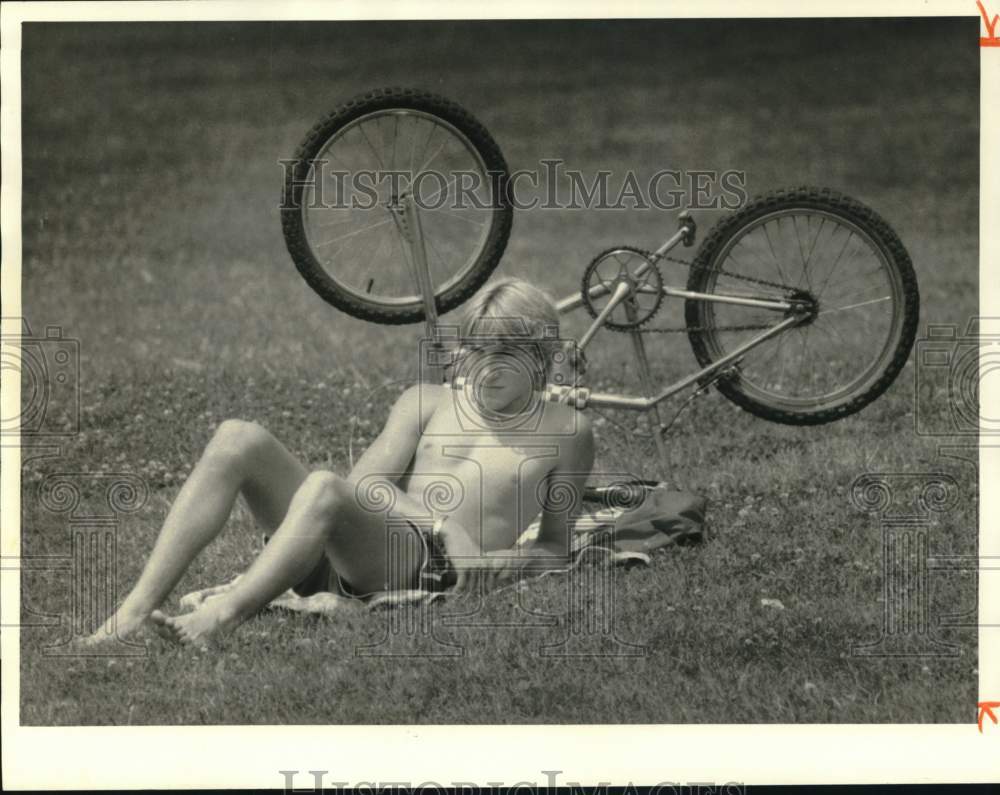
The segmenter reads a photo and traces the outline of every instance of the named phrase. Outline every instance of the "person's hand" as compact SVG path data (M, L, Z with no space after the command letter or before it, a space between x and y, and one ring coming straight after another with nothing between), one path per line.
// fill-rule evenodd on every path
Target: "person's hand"
M565 549L560 550L554 545L534 542L510 549L483 552L467 531L453 519L447 517L440 527L440 534L448 557L457 575L454 591L458 593L480 593L507 586L515 582L525 574L540 574L544 571L564 569L569 565L569 558Z
M525 576L536 576L545 571L563 569L569 564L565 554L561 554L541 545L527 545L519 549L507 549L484 553L478 557L453 559L452 563L458 576L454 591L461 593L487 592L513 584Z
M451 561L457 573L457 580L454 590L458 593L485 593L515 582L523 566L520 560L511 556L510 551L505 550L502 557L494 553L487 553L478 558L468 558Z

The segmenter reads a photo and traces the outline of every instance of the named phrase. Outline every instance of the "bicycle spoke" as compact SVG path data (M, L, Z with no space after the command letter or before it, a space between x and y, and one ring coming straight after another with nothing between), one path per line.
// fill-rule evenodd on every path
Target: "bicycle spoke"
M486 221L476 221L459 214L453 210L443 208L439 208L437 211L448 217L456 218L481 229L486 225Z
M848 344L834 327L826 327L817 320L812 326L827 336L835 346L847 346ZM840 380L834 382L831 386L826 389L828 393L833 392L841 388ZM825 371L827 375L832 375L832 367ZM833 338L836 334L836 339Z
M773 346L773 349L770 356L760 367L761 371L765 369L765 365L769 365L780 357L780 352L784 342L787 337L787 333L784 333L777 336L777 344ZM780 385L780 378L779 383Z
M426 161L423 164L420 169L420 173L423 173L432 162L438 157L445 147L449 142L447 138L446 138L431 157Z
M412 253L398 229L395 234L386 236L390 241L389 261L401 263L402 267L384 269L381 281L391 288L388 293L384 290L379 294L407 295L415 292L415 284L412 279L405 278L407 274L413 273L414 265L412 261ZM406 283L402 283L404 279Z
M767 269L767 264L763 258L753 249L748 245L745 238L741 238L738 242L736 248L743 246L750 252L760 267L760 273L764 273ZM734 259L732 250L728 256Z
M834 305L849 302L870 294L874 291L891 292L890 286L883 281L866 285L854 285L853 289L849 289L832 296L827 297L821 304L821 309Z
M412 139L408 161L408 171L410 176L411 182L416 178L413 170L416 148L418 137L415 130L412 135ZM414 119L414 125L419 123Z
M867 279L876 276L880 277L884 282L885 276L884 272L881 268L869 273L858 276L853 276L840 280L830 287L838 287L847 284L862 283ZM820 293L817 297L821 297L824 293Z
M785 365L786 361L785 357L780 357L780 364L781 362L780 369L778 379L778 383L779 387L783 386L784 382ZM782 335L782 343L784 340L785 335Z
M353 237L365 232L385 225L391 222L392 218L387 218L383 220L362 228L321 243L315 244L315 247L320 248L324 247L338 241Z
M851 305L828 310L821 311L820 315L844 311L891 300L893 296L886 296L879 298Z
M809 254L806 259L805 265L807 270L813 254L820 235L822 231L823 227L825 223L825 218L821 218L819 227L813 241Z
M728 255L727 261L731 260L737 267L742 268L744 267L742 263L739 260L738 261L731 250Z
M442 192L447 192L457 179L460 176L457 174L436 191L429 199L423 200L423 203L428 206L438 198Z
M312 228L319 230L320 229L327 229L336 226L342 226L353 222L352 218L348 217L346 218L342 218L322 223L316 223L312 224Z
M347 166L340 161L339 157L335 155L328 150L324 150L322 154L324 158L328 157L335 161L340 167L339 171L342 173L348 174L352 172Z
M372 256L372 262L377 263L380 259L379 255L380 255L388 240L392 239L388 237L382 237L379 241L375 250ZM391 242L389 245L391 249Z
M357 127L358 132L361 134L376 160L380 171L386 171L378 153L371 142L366 132L365 132L363 124L359 124Z
M803 274L805 270L805 256L798 230L796 220L796 216L792 214L791 218L794 232L799 251L803 266ZM800 278L800 284L801 282L801 276Z
M341 240L337 248L330 252L327 252L326 257L326 263L330 263L342 253L348 249L358 239L354 236L352 236Z
M780 262L777 257L774 251L773 245L767 230L767 225L765 224L762 228L766 238L779 275L779 281L783 283L788 282L782 271L780 266Z
M833 324L827 325L823 323L817 318L813 325L822 330L832 338L835 334L840 345L846 347L850 346Z
M379 143L378 150L383 157L386 149L385 136L383 126L384 118L380 117L374 121L375 130L378 132ZM390 164L390 170L391 168L391 162Z
M802 353L799 357L800 362L805 362L809 361L806 357L806 352L809 346L809 331L805 330L802 334ZM799 365L799 377L796 382L795 391L795 396L798 397L802 391L802 376L805 371L805 367Z
M810 276L808 259L805 254L803 245L800 242L800 247L802 251L803 260L802 265L802 271L801 278L805 283L810 292L812 291L812 285ZM806 223L806 232L808 235L809 227L809 216L806 216L805 225ZM796 236L798 239L798 233L796 230ZM796 216L793 215L793 221Z
M428 237L427 242L428 246L431 248L436 256L436 261L442 265L438 270L447 273L446 264L447 266L446 260L432 240ZM437 281L432 279L436 288L437 285Z
M421 150L418 162L424 161L424 159L431 140L438 129L438 125L432 123L427 137ZM422 173L422 169L419 169L414 175L414 180L419 173Z
M849 234L844 243L833 266L827 276L827 278L817 295L822 295L823 292L833 273L838 267L844 252L854 232L849 230Z

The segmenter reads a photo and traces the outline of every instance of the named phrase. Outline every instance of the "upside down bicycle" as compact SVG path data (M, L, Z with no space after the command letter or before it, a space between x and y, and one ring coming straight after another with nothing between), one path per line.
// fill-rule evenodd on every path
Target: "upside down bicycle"
M601 252L583 269L580 291L557 302L561 313L584 307L594 320L578 344L582 350L600 329L632 334L646 395L632 396L592 392L582 387L555 389L559 398L579 408L606 406L655 413L659 402L687 387L714 384L724 396L759 418L792 425L818 425L855 414L886 391L900 373L913 346L918 320L920 295L910 258L898 235L876 212L858 201L827 188L803 187L771 191L717 222L690 261L669 255L678 245L693 246L698 226L689 212L680 213L678 230L653 251L624 243ZM513 215L508 168L500 149L486 128L462 107L442 97L414 89L380 89L354 98L318 121L301 144L285 180L281 219L286 245L300 274L325 301L357 318L385 324L432 323L471 296L497 267L510 234ZM643 340L651 333L685 332L701 369L657 390L650 377ZM346 200L345 173L400 173L400 179L367 184L363 202ZM658 329L650 324L666 298L683 299L685 326ZM667 260L690 268L686 286L667 285L658 266ZM434 180L421 203L399 185Z

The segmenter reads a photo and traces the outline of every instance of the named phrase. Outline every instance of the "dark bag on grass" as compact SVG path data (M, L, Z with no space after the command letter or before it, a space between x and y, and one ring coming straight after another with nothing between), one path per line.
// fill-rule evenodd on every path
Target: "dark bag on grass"
M604 487L588 487L585 492L583 509L573 521L575 550L590 546L612 551L614 562L622 563L649 562L648 554L654 550L679 543L697 543L705 537L707 500L693 493L671 489L663 482L647 480L636 480Z
M656 549L677 543L695 543L704 539L707 499L689 492L670 490L664 484L658 484L647 492L645 499L639 506L625 511L615 519L614 544L616 550L648 553Z

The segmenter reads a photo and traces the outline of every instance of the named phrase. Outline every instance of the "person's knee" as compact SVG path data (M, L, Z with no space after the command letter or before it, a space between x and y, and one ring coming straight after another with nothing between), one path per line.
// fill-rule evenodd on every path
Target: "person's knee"
M271 434L258 423L236 419L226 419L219 425L205 451L207 456L234 461L240 461L259 454L272 440Z
M340 514L349 503L352 492L350 485L344 478L332 472L323 470L317 470L308 475L302 485L302 497L307 503L310 510L328 522Z

